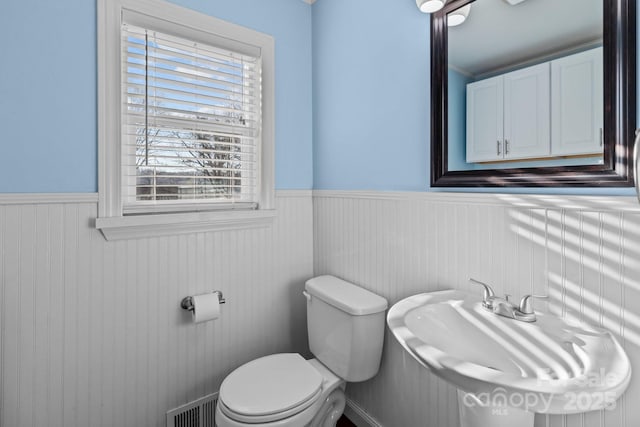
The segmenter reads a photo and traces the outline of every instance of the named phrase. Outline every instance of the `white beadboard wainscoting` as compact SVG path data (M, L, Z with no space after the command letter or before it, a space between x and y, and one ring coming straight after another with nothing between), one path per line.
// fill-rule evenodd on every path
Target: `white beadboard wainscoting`
M312 204L311 191L280 191L276 193L277 216L271 227L108 242L93 226L97 211L97 195L0 195L0 427L101 427L165 426L165 411L217 390L224 376L237 366L256 357L275 352L307 352L304 283L313 273ZM179 308L182 297L220 289L227 300L219 320L195 325L190 320L190 314Z
M492 284L498 293L511 293L514 299L528 293L548 294L552 297L547 307L538 306L562 315L573 316L607 328L618 337L631 359L634 374L627 392L614 409L570 416L536 416L536 426L633 427L640 425L640 264L640 208L633 198L499 195L481 194L314 191L314 274L333 274L363 286L387 298L391 304L412 294L449 288L457 288L482 293L467 282L469 276ZM382 367L378 376L367 382L347 385L347 394L357 410L364 410L371 420L383 427L453 427L458 425L456 394L453 388L424 369L387 332Z

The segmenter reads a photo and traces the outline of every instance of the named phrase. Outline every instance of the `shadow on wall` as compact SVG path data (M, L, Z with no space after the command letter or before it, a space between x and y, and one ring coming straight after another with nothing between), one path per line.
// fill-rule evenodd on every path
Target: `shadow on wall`
M536 309L606 328L614 334L627 353L635 370L627 391L613 409L568 416L536 416L536 427L553 425L604 426L640 425L640 407L633 404L640 394L640 215L637 203L623 198L603 198L544 195L458 195L412 194L355 195L321 194L314 198L314 245L315 274L332 274L360 284L388 299L391 304L413 294L453 288L481 295L477 286L468 284L469 276L490 283L498 294L509 293L515 295L549 293L551 302L535 301ZM365 383L347 385L348 397L382 425L431 426L455 426L458 419L455 389L419 365L387 331L382 365L378 376ZM534 361L545 356L536 351L533 355ZM502 337L512 332L498 331ZM558 367L559 372L568 368Z
M616 404L620 406L616 412L605 411L603 416L607 421L606 425L622 425L610 420L631 411L631 405L626 402L626 396L637 396L640 392L640 364L640 315L640 256L640 215L619 210L612 211L591 210L533 209L528 220L517 214L517 209L511 210L510 215L513 220L511 231L532 242L546 247L546 272L547 287L550 298L548 308L550 312L577 321L581 321L604 328L613 333L624 348L631 361L635 373L625 394ZM587 417L598 417L593 413L583 415Z

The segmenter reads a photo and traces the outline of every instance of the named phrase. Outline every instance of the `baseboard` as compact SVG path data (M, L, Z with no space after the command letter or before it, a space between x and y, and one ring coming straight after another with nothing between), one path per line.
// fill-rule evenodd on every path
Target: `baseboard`
M358 427L385 427L371 416L362 408L356 403L352 399L347 398L344 414L348 419Z

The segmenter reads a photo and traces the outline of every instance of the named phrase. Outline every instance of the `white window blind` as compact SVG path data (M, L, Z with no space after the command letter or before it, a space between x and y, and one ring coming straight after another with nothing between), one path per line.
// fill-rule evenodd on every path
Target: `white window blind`
M259 194L261 114L260 58L124 23L122 27L122 188L124 213L162 212L199 209L232 208L256 208Z

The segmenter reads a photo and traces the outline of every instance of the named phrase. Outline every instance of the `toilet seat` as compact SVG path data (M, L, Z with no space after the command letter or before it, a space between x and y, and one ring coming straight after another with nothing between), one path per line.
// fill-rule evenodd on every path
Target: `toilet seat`
M244 423L255 424L272 422L291 417L303 411L313 405L318 399L322 392L322 375L311 364L298 354L294 353L282 353L263 357L247 363L239 367L226 377L221 386L219 397L219 405L221 412L231 419Z

